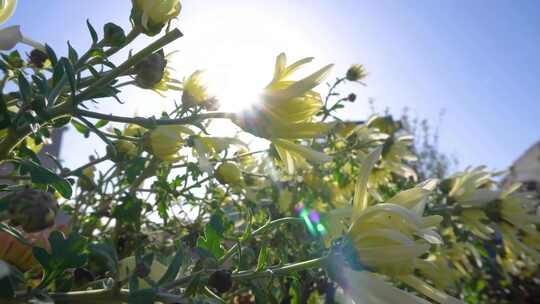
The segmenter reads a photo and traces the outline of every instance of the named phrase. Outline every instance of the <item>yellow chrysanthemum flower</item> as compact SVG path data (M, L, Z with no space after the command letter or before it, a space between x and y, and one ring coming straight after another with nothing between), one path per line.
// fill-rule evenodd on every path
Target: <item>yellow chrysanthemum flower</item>
M6 22L13 14L15 10L17 4L17 0L3 0L1 1L0 2L0 24L2 24Z
M160 126L146 133L144 137L144 148L150 153L163 160L170 161L174 161L179 159L178 152L185 142L184 135L192 135L193 131L186 127L178 125L167 125L165 126Z
M139 125L133 124L127 124L124 129L123 131L123 135L125 136L134 137L139 137L143 136L146 132L146 129L143 127Z
M132 18L139 17L140 24L142 27L143 32L153 35L158 33L164 25L168 23L172 19L179 15L181 8L181 4L179 0L132 0L134 10L132 13Z
M203 83L202 79L203 71L201 70L197 70L186 79L183 81L182 88L183 92L182 99L183 104L187 106L192 106L201 105L210 98L207 87Z
M331 157L323 153L295 143L291 141L282 139L273 139L272 143L278 155L281 160L280 164L287 173L291 175L298 169L310 168L309 162L310 163L320 164L331 160Z
M328 65L299 81L292 81L288 79L290 75L306 63L310 62L314 58L305 58L296 62L289 66L286 65L286 56L283 52L277 57L275 70L273 79L263 91L261 102L253 105L252 109L244 112L237 117L235 123L248 132L260 137L269 138L310 138L324 135L329 129L329 125L312 123L313 116L320 110L322 103L320 95L312 89L321 83L330 71L332 65Z

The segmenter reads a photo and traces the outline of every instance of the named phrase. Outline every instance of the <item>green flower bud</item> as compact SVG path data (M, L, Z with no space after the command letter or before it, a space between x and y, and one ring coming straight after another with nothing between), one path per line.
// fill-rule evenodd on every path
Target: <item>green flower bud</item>
M106 46L114 47L118 47L123 45L125 43L126 39L125 33L123 29L119 26L113 23L108 23L104 25L104 41Z
M130 141L122 140L118 140L113 142L113 144L116 149L117 154L115 156L112 152L111 146L107 146L107 152L113 161L120 161L125 160L132 159L137 156L137 146L131 142Z
M366 77L366 73L363 66L358 64L353 64L351 66L346 73L346 79L350 81L357 81L361 80Z
M221 184L236 185L240 185L242 180L242 173L236 164L229 162L224 162L217 168L215 176Z

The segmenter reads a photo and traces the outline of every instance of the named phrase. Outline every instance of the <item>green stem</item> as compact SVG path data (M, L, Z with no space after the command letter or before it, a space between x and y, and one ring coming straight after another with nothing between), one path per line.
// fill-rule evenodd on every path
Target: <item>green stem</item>
M287 218L282 218L269 222L252 232L252 233L248 239L244 240L244 242L270 229L283 224L294 223L303 223L303 219L292 217L285 217ZM218 261L219 264L223 264L225 262L234 255L239 246L238 242L229 249L227 251Z
M92 97L95 93L99 89L107 85L149 55L162 48L173 41L181 37L182 33L178 29L174 29L166 34L162 37L149 45L145 48L134 55L117 67L91 85L85 90L75 97L79 103L80 102Z
M250 270L237 272L232 274L232 279L243 280L249 280L266 277L278 276L285 275L304 270L313 268L324 267L329 260L329 256L324 256L318 258L291 264L275 268L269 268L265 270L260 271Z
M83 170L90 167L98 164L111 158L108 156L103 156L105 157L98 158L78 168L68 172L62 174L63 177L67 177L73 175L82 173Z
M330 111L327 109L330 98L330 97L334 96L333 93L333 92L341 82L345 81L347 79L344 77L340 78L339 77L329 90L327 95L326 95L324 104L323 109L322 108L324 114L322 120L323 121L325 121L330 115Z
M117 122L139 125L146 128L152 128L159 125L176 125L191 124L199 122L206 119L221 118L230 119L234 117L234 114L230 113L220 112L213 112L198 114L193 115L185 118L173 119L161 119L138 117L128 117L105 114L89 111L80 109L76 109L76 113L83 116L96 119L100 119Z
M103 86L107 85L117 77L122 74L148 55L160 49L166 45L182 36L182 33L177 29L171 31L130 58L116 68L112 70L105 76L96 81L85 90L75 97L75 100L81 101L92 96L98 90ZM29 123L19 128L10 128L5 136L0 143L0 164L6 159L14 148L33 131ZM64 116L68 116L74 112L74 100L68 100L66 102L51 106L45 114L48 122Z
M250 270L237 272L232 274L232 280L250 280L260 278L287 275L296 272L313 268L325 267L330 261L330 255L321 257L296 263L293 263L277 267L271 267L260 271ZM196 278L202 281L206 281L215 270L208 270L204 271L200 271L189 276L180 278L162 286L162 290L167 290L186 285Z

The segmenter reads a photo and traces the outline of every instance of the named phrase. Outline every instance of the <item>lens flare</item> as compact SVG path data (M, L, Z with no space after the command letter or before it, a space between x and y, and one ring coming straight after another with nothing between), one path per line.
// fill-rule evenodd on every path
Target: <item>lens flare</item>
M321 222L319 213L313 209L307 209L303 204L299 204L295 209L299 216L299 217L303 219L306 226L308 230L313 236L317 236L319 237L325 235L327 231L325 227Z

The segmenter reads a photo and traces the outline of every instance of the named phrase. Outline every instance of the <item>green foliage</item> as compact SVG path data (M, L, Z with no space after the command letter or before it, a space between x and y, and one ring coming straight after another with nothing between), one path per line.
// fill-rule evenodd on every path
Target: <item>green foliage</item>
M286 54L278 54L270 84L261 84L261 101L238 113L217 112L218 98L211 95L200 70L179 81L164 49L183 34L169 23L181 12L178 0L133 1L129 33L111 22L104 25L102 39L88 20L89 48L82 52L67 44L67 57L58 57L62 52L45 45L26 60L16 51L1 54L0 135L0 165L9 165L0 189L8 194L30 188L47 191L61 198L45 228L32 235L15 226L9 205L0 201L0 258L11 265L5 272L0 262L0 297L14 304L34 300L81 303L302 303L339 302L346 297L357 303L424 303L428 300L443 303L503 303L517 299L520 289L530 292L518 298L524 302L533 298L537 284L539 253L538 200L516 186L502 187L497 174L478 167L450 175L452 159L438 150L438 133L426 122L413 119L406 113L400 120L386 113L355 121L343 121L338 115L357 99L355 92L343 92L343 83L363 85L367 75L362 65L355 64L338 76L325 93L319 88L333 65L327 65L296 81L293 74L313 60L309 57L288 64ZM107 145L80 168L69 168L54 156L44 155L41 150L60 129L68 124L85 139L94 134ZM108 102L124 103L122 91L127 87L151 91L175 101L160 117L136 117L104 114ZM143 34L155 38L137 52L118 53L132 47L133 40ZM215 119L229 120L231 127L216 133L209 123ZM268 145L259 151L248 145L255 136ZM44 156L52 160L52 166L45 166Z

